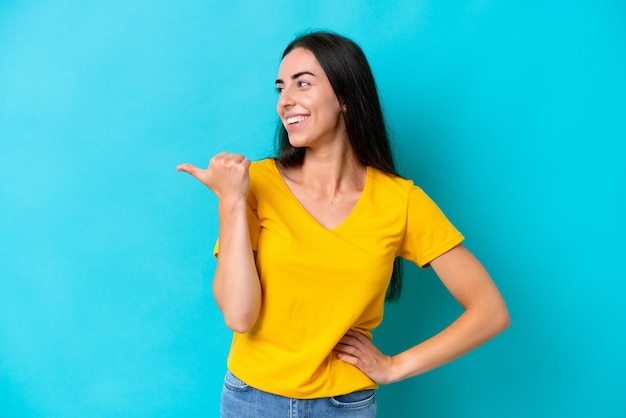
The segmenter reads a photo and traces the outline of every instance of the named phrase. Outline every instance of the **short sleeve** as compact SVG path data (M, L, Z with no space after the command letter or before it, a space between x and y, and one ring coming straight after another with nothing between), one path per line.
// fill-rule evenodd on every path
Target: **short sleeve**
M251 244L253 252L257 251L258 240L260 233L260 227L257 212L257 201L252 191L248 193L247 200L247 218ZM219 252L219 237L216 241L214 248L214 256L217 257Z
M409 193L407 208L406 230L399 249L398 255L416 264L422 268L428 267L430 262L451 249L463 241L464 237L452 224L431 198L419 187L413 186Z

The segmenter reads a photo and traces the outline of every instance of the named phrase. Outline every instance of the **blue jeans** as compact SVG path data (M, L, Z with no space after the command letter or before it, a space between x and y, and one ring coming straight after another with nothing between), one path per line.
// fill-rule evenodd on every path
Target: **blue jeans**
M221 418L337 418L341 417L352 418L376 418L376 411L375 390L363 390L344 395L326 398L306 399L292 399L264 392L251 387L228 371L225 377L221 400Z

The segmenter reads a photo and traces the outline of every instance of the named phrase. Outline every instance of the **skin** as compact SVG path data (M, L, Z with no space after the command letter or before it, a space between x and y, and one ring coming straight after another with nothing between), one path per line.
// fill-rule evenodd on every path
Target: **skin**
M312 53L306 49L296 48L285 56L280 66L276 83L279 94L277 112L289 134L289 140L295 146L306 148L303 166L280 170L281 174L294 195L308 212L325 227L332 228L340 224L352 211L365 185L366 168L357 162L348 141L343 116L343 103L336 96L323 70ZM394 356L384 354L363 334L350 329L334 348L339 359L355 366L377 383L386 384L424 373L451 361L484 343L508 327L510 319L504 300L485 268L463 245L459 245L429 263L442 282L464 310L456 320L438 334ZM176 170L189 173L211 189L218 198L220 251L213 284L214 296L229 328L237 332L247 332L257 320L261 305L261 289L249 238L246 214L246 197L249 186L249 160L242 155L223 152L213 157L205 170L189 164L181 164ZM288 123L291 117L298 117L296 124Z

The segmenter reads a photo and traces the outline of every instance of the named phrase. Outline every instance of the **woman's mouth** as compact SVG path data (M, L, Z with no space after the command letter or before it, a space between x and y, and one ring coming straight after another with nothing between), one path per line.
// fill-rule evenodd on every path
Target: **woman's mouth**
M309 117L310 116L298 115L296 116L289 117L285 120L287 120L287 124L290 126L304 121L308 119Z

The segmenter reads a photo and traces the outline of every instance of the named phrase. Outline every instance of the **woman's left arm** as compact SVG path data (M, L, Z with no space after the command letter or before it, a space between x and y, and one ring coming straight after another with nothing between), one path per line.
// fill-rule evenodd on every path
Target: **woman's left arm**
M510 323L509 314L505 303L499 291L487 271L473 254L462 245L458 245L429 263L444 285L465 311L452 323L438 334L411 348L394 356L388 356L381 353L367 337L355 331L349 331L336 347L337 354L340 359L356 366L373 380L382 384L391 383L424 373L452 361L484 343L506 329Z

